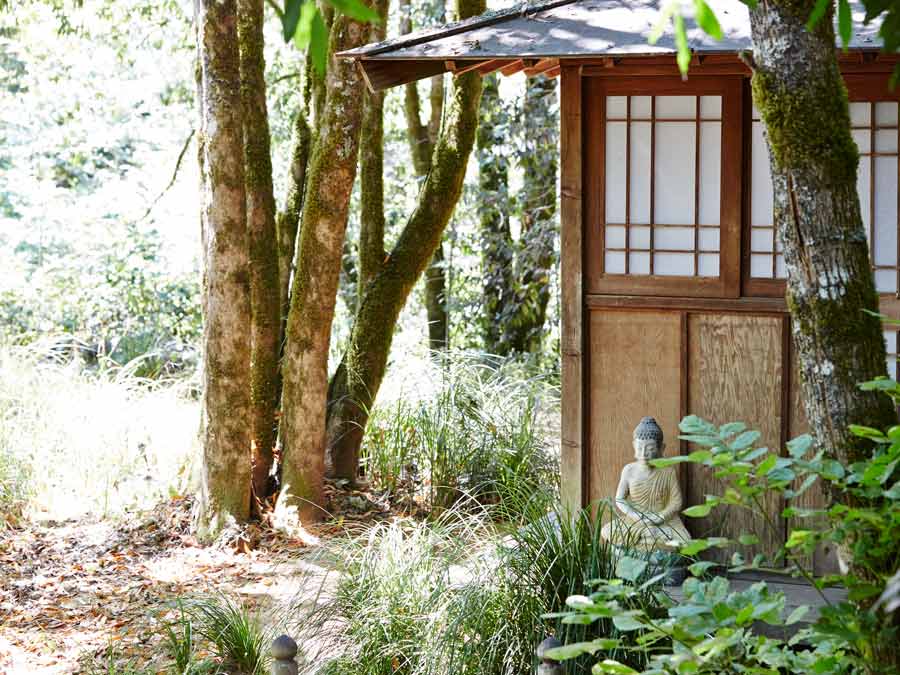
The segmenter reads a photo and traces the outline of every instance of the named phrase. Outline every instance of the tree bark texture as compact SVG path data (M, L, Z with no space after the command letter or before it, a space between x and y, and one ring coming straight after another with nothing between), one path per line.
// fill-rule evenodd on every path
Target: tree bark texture
M286 322L290 305L290 285L294 269L297 236L303 204L307 168L312 140L312 135L304 113L298 111L294 124L288 188L283 210L277 217L280 315L282 323L281 332L282 344L286 330Z
M503 312L505 307L509 307L514 294L513 281L513 243L509 220L508 159L504 150L507 144L504 134L508 132L508 126L502 122L503 110L499 92L499 79L497 73L485 76L477 141L477 154L479 170L480 210L480 230L483 289L483 338L486 351L497 354L506 354L508 350L503 339Z
M831 11L811 33L804 27L815 1L764 0L750 13L754 54L753 96L766 127L774 192L774 220L787 267L787 299L792 319L794 342L799 359L804 402L811 428L820 447L829 455L847 463L871 455L872 445L848 432L851 423L883 428L896 424L897 416L889 399L879 393L859 391L858 384L886 373L884 340L880 321L863 310L878 311L878 302L857 192L858 151L850 132L847 93L837 64Z
M250 511L250 383L249 371L250 339L247 323L250 307L242 126L236 0L198 0L195 6L200 74L199 94L201 166L202 228L204 235L204 270L203 445L202 497L197 527L203 537L213 536L231 521L246 521Z
M425 273L425 303L428 325L429 349L434 352L446 349L448 345L449 320L447 302L447 267L444 256L443 244L440 242Z
M321 504L325 454L325 419L328 372L329 342L338 286L350 195L355 180L362 109L363 84L358 70L351 60L334 58L333 53L362 45L368 33L367 27L340 14L333 20L329 49L331 55L326 78L327 93L309 164L288 323L283 365L282 432L283 445L282 488L299 508L301 519L316 518L320 512L316 506Z
M260 513L264 501L270 492L270 474L273 462L275 439L275 414L278 392L278 370L281 336L278 253L267 106L266 97L263 25L263 0L238 0L238 34L240 58L241 96L243 103L244 153L246 196L246 217L249 246L250 298L251 304L250 322L251 350L250 354L251 440L252 508Z
M476 73L468 73L454 79L440 137L435 145L431 169L422 187L416 207L380 271L370 283L359 308L347 349L329 387L328 438L330 472L336 477L354 480L357 472L360 446L369 411L374 401L383 378L396 322L410 292L433 256L461 193L468 159L475 140L482 78ZM484 0L458 0L459 18L465 18L482 13L485 8Z

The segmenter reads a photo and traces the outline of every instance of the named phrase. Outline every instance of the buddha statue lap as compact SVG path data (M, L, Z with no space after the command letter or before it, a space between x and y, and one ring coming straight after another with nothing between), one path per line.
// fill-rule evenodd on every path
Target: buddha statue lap
M654 467L648 462L662 455L665 447L663 432L653 417L644 417L634 430L633 445L636 461L626 465L622 470L615 498L617 516L604 525L601 533L604 538L612 543L643 550L667 551L678 547L669 542L684 542L690 540L690 536L681 520L679 515L683 502L675 467Z

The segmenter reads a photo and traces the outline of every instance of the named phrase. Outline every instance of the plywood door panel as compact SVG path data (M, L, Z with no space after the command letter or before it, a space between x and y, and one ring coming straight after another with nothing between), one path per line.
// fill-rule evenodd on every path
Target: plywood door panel
M677 312L640 312L597 310L590 313L589 339L590 351L589 367L590 401L590 500L614 496L622 467L633 460L632 432L642 416L649 415L657 419L667 439L667 454L678 454L677 427L680 417L681 314Z
M738 315L692 314L688 320L688 411L719 425L733 421L742 421L761 432L760 443L776 450L780 449L782 434L782 321L779 317ZM781 526L774 532L765 526L761 519L746 511L721 507L704 519L685 518L686 523L694 536L727 536L736 538L743 533L754 533L761 539L763 552L772 555L784 543L784 530ZM691 465L688 470L687 504L704 503L706 494L721 495L724 490L722 481L716 479L708 467ZM783 508L782 500L774 494L766 498L765 508L773 516L780 514ZM730 557L730 551L721 551L722 557ZM741 549L752 556L757 551Z
M789 438L794 438L810 431L803 402L798 363L795 353L791 349L791 369ZM836 554L832 546L822 545L814 553L812 563L814 574L819 575L833 574L839 572ZM826 499L821 481L817 482L796 499L790 501L791 506L809 509L823 507L826 503ZM826 526L826 519L815 520L807 518L797 518L790 521L790 527L798 529L813 529Z

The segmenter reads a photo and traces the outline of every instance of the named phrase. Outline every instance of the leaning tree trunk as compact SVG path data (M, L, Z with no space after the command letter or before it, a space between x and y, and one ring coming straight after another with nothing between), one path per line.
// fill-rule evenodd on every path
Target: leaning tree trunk
M878 301L857 192L858 151L850 132L847 94L836 59L831 11L811 33L804 26L816 1L762 0L750 14L754 51L753 98L766 126L774 191L774 218L787 269L787 299L792 319L794 340L799 359L804 402L811 428L820 447L829 455L847 463L871 455L872 444L849 433L851 423L883 428L897 423L897 414L887 396L859 390L857 384L886 373L885 346L880 321L864 311L878 311Z
M250 339L246 326L250 311L242 125L236 1L232 0L197 0L196 12L199 69L200 153L202 210L201 221L204 238L204 302L203 409L203 453L202 496L197 529L204 538L214 535L231 521L246 521L250 510L250 391L249 369Z
M251 443L252 508L258 513L262 511L265 500L270 493L269 476L272 468L275 439L275 414L278 391L278 366L281 336L278 254L269 131L264 71L263 0L238 0L238 33L240 57L241 89L244 117L244 151L247 212L246 216L249 241L251 314L250 319L251 353L250 357Z
M865 311L878 311L878 301L856 187L858 151L850 132L847 94L836 60L832 10L810 32L804 27L815 1L762 0L750 14L754 51L752 84L754 101L766 126L774 191L774 219L788 271L787 300L792 319L794 342L799 359L803 399L813 435L824 453L846 464L872 456L872 443L850 434L850 423L886 428L897 423L897 414L888 398L878 393L861 391L857 384L885 374L885 346L880 321ZM900 653L895 644L874 644L868 656L875 672L898 672ZM873 571L856 567L849 555L850 571L865 578ZM846 498L836 489L831 496L835 501ZM892 569L879 570L888 575Z
M328 385L328 354L350 198L356 172L363 85L359 71L350 59L335 59L334 53L362 45L368 32L366 26L341 15L334 18L328 51L331 55L326 81L327 93L307 173L307 178L283 364L282 433L283 448L282 489L299 507L301 518L314 519L322 512L315 507L321 504L325 459L325 416Z
M503 355L508 353L508 346L503 338L503 327L513 294L513 242L509 222L508 159L504 151L505 145L502 135L509 129L502 122L503 109L500 97L498 75L492 74L485 77L477 142L477 155L479 168L480 212L480 233L483 288L482 318L484 347L488 352Z
M442 131L434 150L431 170L421 190L417 205L381 270L369 284L358 311L347 349L329 388L328 439L331 470L336 477L354 480L357 472L360 446L369 411L382 381L396 322L410 292L432 258L461 193L468 160L475 138L482 81L477 73L468 73L454 79L452 97L445 115ZM465 18L482 13L485 8L484 0L458 0L459 18Z

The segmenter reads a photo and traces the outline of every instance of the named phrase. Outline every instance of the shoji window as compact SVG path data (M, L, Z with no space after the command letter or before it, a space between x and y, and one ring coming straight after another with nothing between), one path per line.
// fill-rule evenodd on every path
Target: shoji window
M737 143L732 142L728 127L726 100L739 88L726 89L721 82L693 80L673 86L668 82L636 89L634 81L607 83L599 93L600 114L595 116L602 140L599 186L602 193L597 215L600 245L591 248L600 260L593 260L596 276L595 291L669 295L726 295L726 266L737 264L731 255L736 223L733 215L739 212L739 186L732 196L736 211L725 208L726 156L737 152L739 162L739 116L732 123L738 127Z
M860 152L857 186L863 223L867 234L876 287L881 294L896 294L900 289L900 276L898 232L898 209L900 202L898 160L898 100L881 100L895 97L887 88L887 76L876 78L847 78L850 97L850 113L852 133ZM762 122L758 113L754 108L752 120L751 197L750 203L749 274L751 290L755 280L780 280L786 277L783 257L773 226L773 194L769 163Z

